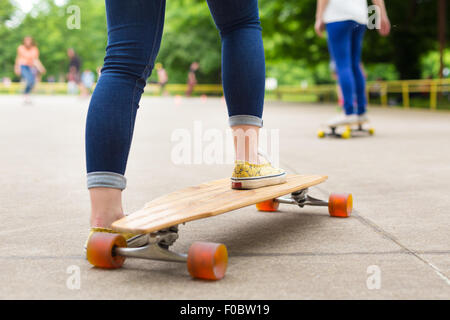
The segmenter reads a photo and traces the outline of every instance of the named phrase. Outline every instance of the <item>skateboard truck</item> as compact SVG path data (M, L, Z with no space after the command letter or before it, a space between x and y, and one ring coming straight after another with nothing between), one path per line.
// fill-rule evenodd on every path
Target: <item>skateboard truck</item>
M135 248L120 248L122 247L115 248L115 254L125 257L139 258L164 261L179 262L187 262L187 254L178 253L168 250L168 246L165 244L172 244L178 237L177 232L167 231L170 229L165 229L155 233L147 234L148 240L147 245ZM286 204L292 204L297 205L302 208L305 206L328 206L329 202L318 199L308 195L308 188L306 188L292 193L290 197L281 197L274 199L274 202Z
M328 202L313 197L307 194L308 189L302 189L291 194L291 197L288 198L284 197L276 198L274 201L281 203L288 204L296 204L300 207L302 208L305 206L328 206Z
M326 132L323 130L319 130L317 134L319 138L330 137L348 139L352 137L352 132L361 132L366 133L370 135L374 135L375 131L374 128L364 129L363 124L364 123L357 123L357 127L354 129L352 129L351 125L345 125L345 129L342 133L338 133L337 130L338 127L334 126L329 127L330 131L331 132Z
M175 262L187 262L187 254L183 254L174 252L166 248L161 246L161 244L165 246L165 243L172 243L178 238L178 234L175 232L167 232L163 234L155 233L147 234L148 240L147 244L143 246L135 248L121 247L114 247L113 254L119 255L125 257L129 257L147 259L164 261Z
M305 206L327 206L330 216L335 217L346 217L350 216L353 206L353 199L351 194L336 194L334 193L330 194L328 201L321 200L308 195L308 189L306 188L291 193L290 197L279 197L256 204L257 209L260 211L278 211L279 204L291 204L297 205L302 208Z
M322 130L321 129L318 133L318 137L320 138L323 138L327 136L332 137L347 139L348 139L351 137L351 133L352 131L350 127L351 126L346 126L345 130L341 133L338 133L336 129L338 128L336 127L330 127L330 132L326 132Z
M374 135L375 133L375 129L372 127L368 128L370 129L366 129L362 126L364 125L360 123L360 125L359 123L357 129L353 130L357 132L361 132L368 133L370 135Z
M226 270L228 259L228 254L225 245L219 243L205 242L195 242L191 245L187 254L177 253L168 249L167 243L173 243L178 237L178 233L165 230L147 234L148 240L147 244L143 246L132 248L128 248L124 237L120 234L100 232L93 233L88 241L87 252L87 258L90 263L97 267L113 269L120 268L127 257L155 260L173 262L182 262L187 264L187 268L192 277L208 280L218 280L224 277Z

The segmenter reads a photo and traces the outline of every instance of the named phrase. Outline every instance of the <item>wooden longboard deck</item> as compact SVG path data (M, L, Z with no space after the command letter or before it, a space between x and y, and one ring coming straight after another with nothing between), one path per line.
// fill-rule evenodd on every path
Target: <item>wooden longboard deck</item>
M350 126L350 127L352 126L363 125L369 123L369 121L365 120L367 121L361 121L355 122L348 124L340 124L335 126L331 126L327 124L322 124L321 126L326 128L330 128L334 127L336 128Z
M148 233L153 232L178 224L190 221L217 215L285 195L303 189L316 185L326 180L328 176L312 175L287 175L287 183L250 190L235 190L231 189L231 182L229 178L213 181L190 187L159 197L149 202L141 209L113 223L112 227L115 231L138 233Z

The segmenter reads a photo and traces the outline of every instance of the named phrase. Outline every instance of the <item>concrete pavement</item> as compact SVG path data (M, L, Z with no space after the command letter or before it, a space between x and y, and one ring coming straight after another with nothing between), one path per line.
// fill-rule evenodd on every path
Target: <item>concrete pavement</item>
M349 219L330 219L325 208L296 208L284 205L278 213L261 213L250 207L208 219L192 222L180 227L180 237L173 249L183 251L195 240L222 242L228 246L230 258L227 276L217 283L192 280L182 264L129 259L120 270L101 270L91 267L82 257L82 247L89 229L89 198L85 187L84 128L88 101L66 96L37 96L33 105L22 105L20 96L0 96L0 173L2 185L0 193L0 299L36 299L283 299L450 299L450 293L450 152L448 148L450 133L450 113L394 110L373 108L370 113L376 136L348 140L318 139L315 134L321 123L336 113L335 106L267 102L265 112L265 129L279 129L280 165L291 173L309 173L328 174L329 180L312 191L321 197L332 191L353 192L356 213ZM231 175L231 164L174 164L171 157L175 142L170 140L174 131L184 129L194 139L195 124L201 123L203 132L215 128L222 132L227 128L226 108L220 99L184 99L144 97L141 103L127 172L128 186L123 195L127 213L135 210L154 197L188 186ZM75 277L80 272L79 290Z

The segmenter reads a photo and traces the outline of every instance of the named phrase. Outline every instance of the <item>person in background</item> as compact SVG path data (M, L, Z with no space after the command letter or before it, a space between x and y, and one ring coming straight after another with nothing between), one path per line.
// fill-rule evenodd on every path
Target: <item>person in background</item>
M190 65L190 69L188 75L187 87L186 96L189 97L191 96L195 86L197 84L196 73L196 72L199 68L199 64L198 62L194 62Z
M67 77L68 83L68 93L72 94L76 94L78 90L79 87L81 92L82 90L80 83L81 78L80 74L81 66L81 60L72 47L67 50L67 54L69 58L69 69Z
M45 73L45 69L40 60L39 59L39 51L35 42L32 37L26 36L23 40L22 44L18 47L17 52L14 69L15 73L23 79L25 80L26 85L24 91L24 103L31 103L30 94L35 86L36 80L36 75L38 72L42 74Z
M337 82L336 85L336 93L337 95L339 108L342 109L344 106L344 101L342 92L341 88L339 84L337 72L336 68L336 64L332 58L329 63L329 66L333 80ZM362 72L365 79L367 79L367 75L363 64L361 61L360 67Z
M69 71L67 75L67 82L68 80L67 88L68 94L77 94L79 90L79 86L80 78L76 71L75 67L73 66L69 68Z
M317 6L315 28L316 33L321 37L325 29L327 30L329 51L336 65L338 81L343 94L345 114L330 120L327 125L333 126L367 121L366 108L367 103L365 85L365 78L361 66L361 55L363 38L368 24L368 9L367 0L317 0ZM383 36L387 36L390 32L390 22L385 7L384 0L371 0L379 8L379 33ZM356 96L357 108L355 108L354 100Z
M97 75L97 79L99 79L101 75L101 71L102 67L100 66L98 66L96 70Z
M90 95L92 91L92 87L93 87L95 80L95 76L94 74L91 70L88 69L84 70L81 76L81 94L84 98Z
M338 78L335 61L332 58L329 63L330 73L331 71L332 79L335 81L337 81L336 88L336 92L338 100L338 104L341 109L344 105L344 102L341 88L340 87L338 80Z
M167 96L168 94L167 90L165 90L165 87L168 82L168 76L166 71L161 63L156 63L155 68L157 71L158 83L160 86L160 94L163 95Z

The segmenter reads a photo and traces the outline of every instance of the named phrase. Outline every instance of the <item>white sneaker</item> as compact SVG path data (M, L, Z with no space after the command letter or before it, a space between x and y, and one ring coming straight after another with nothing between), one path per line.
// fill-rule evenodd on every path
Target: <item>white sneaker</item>
M29 95L25 95L24 97L23 104L26 105L31 105L32 103L32 101Z
M349 115L345 115L345 114L332 119L331 120L327 122L328 126L334 127L337 126L342 125L346 125L358 122L358 116L354 114Z
M358 117L358 122L361 123L369 121L368 117L366 113L356 116Z

